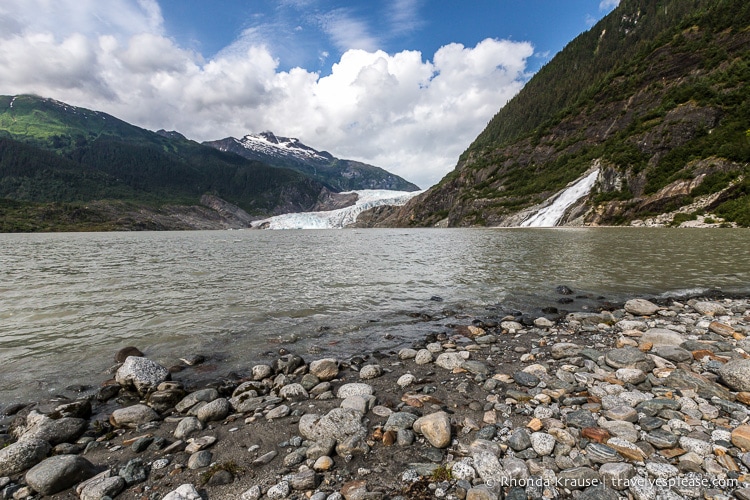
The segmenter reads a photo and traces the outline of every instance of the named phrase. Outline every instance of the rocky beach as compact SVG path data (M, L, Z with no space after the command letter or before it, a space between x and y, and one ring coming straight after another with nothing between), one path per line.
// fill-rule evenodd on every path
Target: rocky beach
M4 406L0 429L0 494L3 499L129 499L148 500L283 499L346 500L443 498L477 500L542 498L611 499L750 499L750 319L750 301L746 298L711 298L631 300L620 306L554 316L488 315L484 317L451 316L435 323L435 331L411 347L338 359L321 353L294 352L294 346L281 346L274 359L208 382L191 374L199 371L204 356L185 357L180 367L164 368L133 347L118 352L109 380L92 381L93 389L71 390L42 402Z

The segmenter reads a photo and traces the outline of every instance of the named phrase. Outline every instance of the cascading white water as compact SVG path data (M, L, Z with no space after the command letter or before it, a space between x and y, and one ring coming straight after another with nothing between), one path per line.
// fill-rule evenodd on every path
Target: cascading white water
M589 193L593 187L600 171L598 169L591 172L557 195L553 202L548 206L541 209L536 213L522 222L520 227L553 227L557 225L564 215L566 210L581 198Z
M383 205L402 205L422 191L414 192L379 190L359 190L354 192L359 195L355 205L331 211L307 212L286 214L273 217L253 223L253 227L263 227L269 229L326 229L343 228L355 222L359 214L366 210Z

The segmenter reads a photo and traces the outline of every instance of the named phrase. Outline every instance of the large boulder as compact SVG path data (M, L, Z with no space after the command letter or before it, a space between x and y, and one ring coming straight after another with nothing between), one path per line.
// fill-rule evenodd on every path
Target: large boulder
M719 373L724 383L733 390L744 392L750 391L750 359L731 360L720 368Z
M367 435L367 429L362 423L363 415L358 411L348 408L334 408L329 413L324 416L313 414L303 415L300 420L299 425L300 434L307 439L317 442L329 440L334 440L337 442L342 442L354 436L363 437Z
M110 422L117 427L129 427L133 428L145 423L158 420L160 419L159 415L151 408L142 404L139 404L118 409L113 412L110 417Z
M21 440L36 439L46 441L53 445L69 442L73 442L84 433L88 425L87 421L80 418L66 417L58 419L52 419L44 415L32 411L27 418L27 426L20 438Z
M337 377L339 372L338 361L332 358L326 358L311 362L309 368L310 373L316 376L320 381L329 381Z
M35 466L26 473L25 480L34 490L43 495L51 495L92 477L97 473L95 466L85 458L77 455L58 455L47 459Z
M641 316L649 316L655 314L660 308L659 306L647 300L643 299L631 299L626 302L624 308L626 311L634 315Z
M158 385L170 378L169 370L155 362L143 357L129 356L118 370L115 377L117 383L124 387L134 387L140 394L144 395L155 390Z
M651 343L654 347L675 346L679 346L686 340L684 336L677 332L669 329L661 328L651 328L646 331L641 338L641 343Z
M630 347L623 347L625 348L613 349L607 352L605 356L605 360L606 364L616 369L623 368L635 368L647 373L651 371L655 366L654 361L646 356L645 354L636 348Z
M25 470L35 465L44 459L52 448L49 443L39 439L30 438L11 444L4 448L0 449L0 477L16 474Z

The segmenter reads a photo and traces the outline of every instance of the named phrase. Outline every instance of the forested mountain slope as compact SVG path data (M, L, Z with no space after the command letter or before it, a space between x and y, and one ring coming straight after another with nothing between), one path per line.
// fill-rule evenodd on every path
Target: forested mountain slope
M572 41L528 82L519 94L502 108L440 183L398 210L380 210L374 225L423 226L518 225L524 211L545 200L588 171L598 169L600 173L592 193L578 204L565 219L590 224L621 224L688 205L698 199L708 199L706 209L745 226L750 224L750 3L744 0L622 0L620 6L589 30Z
M25 208L37 203L82 203L100 200L112 200L152 208L168 205L199 205L201 197L208 194L224 199L250 213L264 215L307 210L313 207L324 188L322 183L293 170L273 167L190 141L179 135L160 134L136 127L107 114L75 107L49 99L25 95L21 96L0 96L0 198L26 203Z

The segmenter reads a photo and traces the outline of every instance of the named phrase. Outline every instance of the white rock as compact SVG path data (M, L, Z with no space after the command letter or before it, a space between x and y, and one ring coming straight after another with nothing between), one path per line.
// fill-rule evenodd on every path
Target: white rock
M452 370L460 367L465 360L463 356L456 352L445 352L440 354L437 358L435 362L438 366L447 370Z
M419 365L423 365L431 363L434 359L432 353L426 349L421 349L423 350L418 351L415 357L415 363Z
M193 485L189 484L183 484L175 490L171 492L164 496L162 500L202 500L202 498L198 492Z
M169 379L169 371L164 367L155 362L143 357L129 356L118 370L115 377L118 384L125 387L134 387L139 393L143 394L156 389L159 384Z
M360 379L365 380L373 379L378 377L382 375L383 371L381 366L376 364L371 365L366 365L361 368L359 373Z
M343 399L352 396L356 395L363 396L372 395L374 391L373 387L368 384L362 383L349 383L343 385L338 389L337 393L337 397Z
M259 485L255 485L247 490L240 495L240 500L258 500L262 497L262 492Z
M471 481L476 478L476 471L469 462L465 459L455 463L451 469L451 473L452 477L458 480L464 480Z
M290 495L290 487L287 481L281 481L281 482L273 486L267 491L266 496L270 499L283 499Z
M397 385L398 385L403 388L408 386L412 384L416 381L416 377L413 375L409 373L402 375L397 381Z
M302 400L309 399L309 395L302 385L298 383L294 383L283 386L279 392L279 397L288 400L297 401Z
M532 447L536 453L542 456L546 456L551 454L554 449L556 442L555 438L547 433L539 432L535 432L530 435L531 439Z

